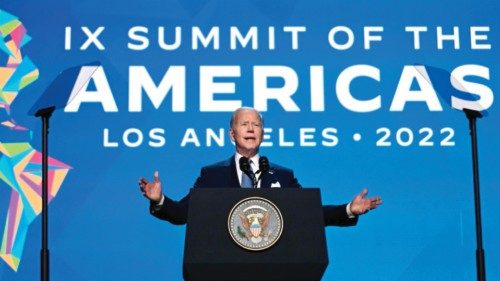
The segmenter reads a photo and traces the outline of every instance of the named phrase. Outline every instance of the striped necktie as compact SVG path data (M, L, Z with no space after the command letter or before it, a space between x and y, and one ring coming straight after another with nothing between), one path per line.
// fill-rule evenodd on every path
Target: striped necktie
M242 188L253 188L253 183L251 179L246 173L242 172L241 185ZM249 160L250 168L253 173L252 160Z

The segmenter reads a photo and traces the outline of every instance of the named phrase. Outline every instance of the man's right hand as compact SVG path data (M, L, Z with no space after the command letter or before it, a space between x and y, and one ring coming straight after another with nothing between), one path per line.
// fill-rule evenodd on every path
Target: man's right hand
M158 171L155 171L154 176L154 181L152 182L148 182L145 178L141 177L139 181L139 185L140 189L143 194L143 196L147 198L152 201L159 203L161 200L163 195L162 192L161 183L159 179L159 175Z

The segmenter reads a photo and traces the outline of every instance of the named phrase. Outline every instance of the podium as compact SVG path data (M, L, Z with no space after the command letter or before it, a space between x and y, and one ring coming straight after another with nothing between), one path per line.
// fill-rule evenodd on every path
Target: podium
M322 205L319 189L272 188L258 189L230 188L193 188L190 192L189 210L186 231L183 268L184 280L320 280L328 264ZM231 236L228 224L230 214L235 206L245 198L257 197L266 199L273 203L279 210L282 216L282 230L281 235L272 246L266 249L257 251L245 249L236 243Z

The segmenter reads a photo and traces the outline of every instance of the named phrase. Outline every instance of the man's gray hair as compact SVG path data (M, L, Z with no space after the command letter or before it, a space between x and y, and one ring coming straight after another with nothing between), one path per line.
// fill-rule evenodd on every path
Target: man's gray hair
M230 128L233 128L235 118L238 113L242 111L253 111L257 113L259 117L261 122L261 125L263 128L264 124L264 119L261 113L256 110L255 108L249 107L241 107L237 109L233 112L233 113L230 120Z

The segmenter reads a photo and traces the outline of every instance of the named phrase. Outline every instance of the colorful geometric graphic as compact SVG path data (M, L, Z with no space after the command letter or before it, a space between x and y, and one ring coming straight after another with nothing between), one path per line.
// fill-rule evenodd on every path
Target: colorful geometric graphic
M0 179L12 188L10 200L0 251L0 256L13 270L17 271L20 262L29 225L41 212L42 176L41 167L42 157L41 153L33 149L29 143L25 142L13 143L0 139ZM11 116L11 105L21 90L36 80L39 74L38 70L29 58L21 55L21 48L31 39L27 34L25 28L18 18L0 9L0 35L4 38L0 42L0 50L9 56L5 66L0 67L0 111L7 113L0 115L0 129L18 131L27 131L28 129L16 123ZM48 186L49 203L55 197L70 167L61 162L49 157Z
M42 154L34 149L27 143L0 143L0 179L6 183L13 189L11 195L5 227L0 251L0 255L7 263L12 268L17 271L22 253L28 226L41 212L42 205L41 198L42 191L41 187L42 181L41 167L42 163ZM70 167L63 163L49 157L48 166L49 164L48 198L49 202L55 197Z

